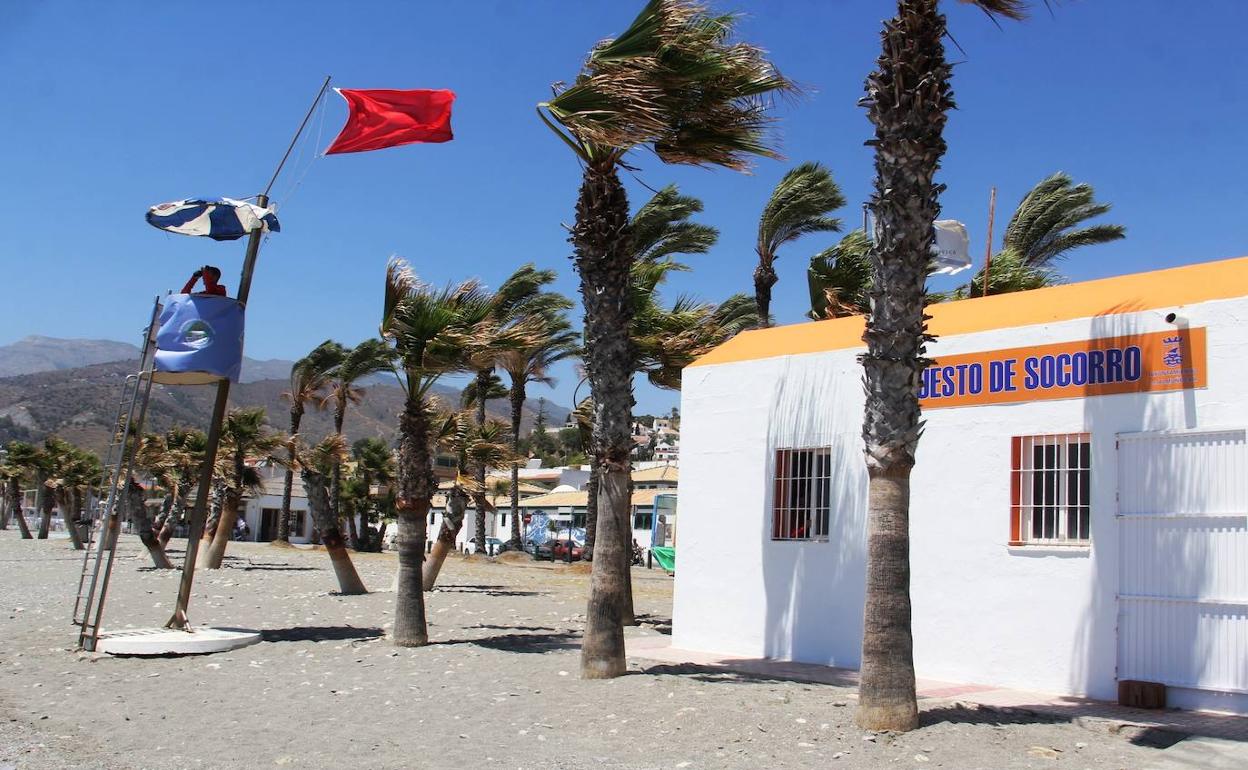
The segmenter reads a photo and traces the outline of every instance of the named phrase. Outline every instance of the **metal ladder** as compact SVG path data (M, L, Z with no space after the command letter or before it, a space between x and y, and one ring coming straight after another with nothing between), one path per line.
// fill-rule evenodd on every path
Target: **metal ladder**
M72 622L79 627L78 647L87 651L94 651L98 639L101 619L120 529L120 514L123 509L151 394L155 337L161 305L158 296L154 302L151 318L145 332L139 372L125 377L103 470L103 497L95 500L91 512L87 539Z

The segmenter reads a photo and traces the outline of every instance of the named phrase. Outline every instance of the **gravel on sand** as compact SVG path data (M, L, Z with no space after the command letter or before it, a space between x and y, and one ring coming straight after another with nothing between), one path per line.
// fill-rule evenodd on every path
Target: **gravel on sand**
M585 682L577 676L588 574L559 565L449 558L438 589L426 596L432 645L418 649L396 648L387 637L395 606L390 587L396 559L390 554L353 555L371 595L339 597L325 552L232 542L224 569L198 572L190 614L195 623L263 630L264 642L232 652L208 656L143 659L77 653L70 618L81 557L65 540L23 541L12 530L0 532L0 770L55 768L729 768L941 768L999 770L1018 768L1136 768L1147 765L1158 749L1066 722L967 709L945 702L925 702L922 729L903 735L867 734L853 725L853 690L631 660L627 677ZM105 629L160 626L168 619L180 572L151 570L137 538L122 536L105 615ZM672 580L661 572L636 569L633 582L640 625L628 634L670 634ZM172 558L179 563L184 541L174 541Z

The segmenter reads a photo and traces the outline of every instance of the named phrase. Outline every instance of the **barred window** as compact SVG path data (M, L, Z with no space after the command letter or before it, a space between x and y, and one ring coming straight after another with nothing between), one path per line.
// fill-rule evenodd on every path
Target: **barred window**
M633 517L633 523L632 528L635 530L651 530L653 523L653 510L635 510Z
M1091 466L1090 435L1085 433L1016 436L1012 439L1011 504L1010 544L1087 545L1090 541L1090 488Z
M831 452L829 448L777 449L774 476L774 484L772 540L827 540L829 528L831 464Z

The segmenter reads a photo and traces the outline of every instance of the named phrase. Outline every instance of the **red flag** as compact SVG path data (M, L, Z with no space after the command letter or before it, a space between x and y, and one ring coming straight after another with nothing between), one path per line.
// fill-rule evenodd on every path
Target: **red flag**
M449 90L334 89L348 102L349 114L346 124L338 136L324 153L330 154L366 151L421 142L436 143L450 141L453 137L450 123L451 109L456 94Z

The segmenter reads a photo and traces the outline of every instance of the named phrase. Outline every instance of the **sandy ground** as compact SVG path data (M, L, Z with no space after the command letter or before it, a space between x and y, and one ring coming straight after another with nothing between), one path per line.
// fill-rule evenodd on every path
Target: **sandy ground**
M726 768L1012 768L1141 768L1151 763L1159 749L1077 725L925 702L922 728L906 735L867 735L853 726L854 694L845 688L759 679L631 660L630 675L609 681L581 681L576 675L587 575L561 566L449 560L440 589L427 596L432 645L417 650L395 648L386 637L393 614L393 555L360 555L355 561L374 594L338 597L325 553L233 543L224 570L199 572L190 614L196 623L263 629L265 642L235 652L210 656L154 659L116 658L76 653L70 617L80 560L64 540L26 541L0 531L0 770L48 768ZM170 613L179 573L150 571L136 539L124 537L119 553L104 627L160 626ZM635 571L637 611L646 621L629 634L669 633L672 582L661 571Z

